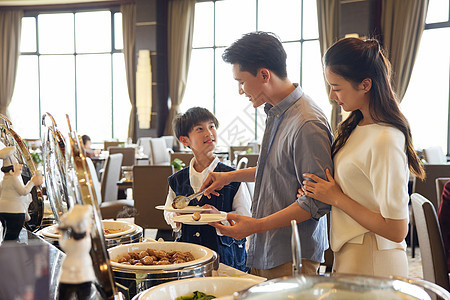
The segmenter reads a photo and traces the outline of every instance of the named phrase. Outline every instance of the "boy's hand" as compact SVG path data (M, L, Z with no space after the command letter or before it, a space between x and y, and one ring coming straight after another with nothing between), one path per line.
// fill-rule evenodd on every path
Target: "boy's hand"
M204 195L210 199L211 198L210 194L212 194L216 196L220 196L217 190L221 190L224 186L230 183L229 177L230 177L229 173L227 172L211 172L207 177L203 183L200 189L200 190L205 189L205 190L203 194Z
M221 213L218 209L211 205L207 204L206 204L202 206L202 208L209 209L210 209L209 211L205 211L204 213L215 214L219 214Z

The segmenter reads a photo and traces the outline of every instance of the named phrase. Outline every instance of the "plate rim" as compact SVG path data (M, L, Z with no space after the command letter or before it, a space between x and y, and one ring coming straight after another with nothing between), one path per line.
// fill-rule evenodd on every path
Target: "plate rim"
M194 206L188 206L185 208L181 209L176 209L170 206L163 205L159 205L154 207L156 208L156 209L170 212L189 213L198 212L202 212L211 211L211 208L205 208ZM185 209L187 208L191 208L189 209Z
M184 215L175 216L171 219L174 221L182 223L188 225L206 225L211 222L217 222L226 221L227 219L227 214L204 214L205 216L209 216L213 215L216 216L220 216L220 219L216 221L204 221L198 220L200 221L194 221L191 216L186 214ZM186 218L189 216L190 217L192 221L187 222L179 219Z
M102 220L102 227L105 221L106 222L116 222L125 223L131 227L127 230L120 232L112 234L104 235L107 239L113 238L128 234L137 230L137 225L123 221L106 220ZM58 224L53 224L42 229L41 232L45 237L56 238L54 239L59 239L60 235L61 234L56 234L49 232L49 230L58 226Z

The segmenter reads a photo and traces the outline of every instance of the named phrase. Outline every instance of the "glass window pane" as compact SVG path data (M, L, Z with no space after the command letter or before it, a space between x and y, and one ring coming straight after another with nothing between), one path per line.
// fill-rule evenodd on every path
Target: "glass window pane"
M450 36L450 28L443 28L441 29L435 29L425 30L423 34L418 55L414 67L411 79L406 93L400 106L410 124L415 148L418 149L434 146L441 146L445 152L447 149L447 134L449 95L449 83L450 39L443 39L444 36ZM429 66L433 66L432 71Z
M192 52L187 84L183 100L180 106L180 111L184 112L191 107L198 106L206 108L212 112L213 112L213 69L214 62L213 59L213 49L193 49Z
M71 124L75 124L74 111L75 113L75 101L74 97L75 93L75 80L74 76L75 72L74 67L74 57L71 55L47 55L40 57L40 71L41 111L51 113L56 120L57 124L65 123L65 114L69 114L73 123Z
M266 0L258 0L258 30L272 32L278 35L282 41L286 41L299 40L301 36L301 1L297 0L284 0L280 1Z
M76 48L76 53L84 53L107 52L111 51L111 11L100 11L98 12L89 12L77 13L75 14Z
M193 47L198 47L213 46L213 42L214 14L214 6L213 2L206 2L202 3L197 3L195 9L194 32L193 43Z
M225 1L216 1L216 46L227 46L239 38L244 34L256 30L256 7L255 0L225 0Z
M332 107L329 101L329 98L326 91L324 78L323 75L319 41L308 41L308 42L304 42L303 46L302 87L305 93L312 97L312 98L322 109L330 122L331 110Z
M114 29L115 49L120 50L118 49L123 49L123 39L122 20L122 13L119 12L114 14Z
M286 60L288 77L289 78L291 82L300 83L300 56L301 58L300 42L293 42L289 43L283 43L283 46L287 54L287 62Z
M317 8L316 1L312 1L307 0L303 1L303 38L306 39L318 39L319 36L318 31Z
M64 14L42 14L38 16L38 28L39 49L40 53L49 53L53 54L60 53L74 53L74 17L73 13L66 13Z
M114 134L113 138L116 138L120 140L126 140L128 136L129 118L131 109L131 105L129 96L126 78L124 55L121 53L113 54L113 110ZM100 138L104 139L105 135Z
M93 140L100 140L104 137L110 137L112 129L111 92L111 54L94 54L92 55L77 55L77 131L81 134L88 134Z
M427 14L426 23L430 23L443 22L449 21L449 1L447 0L429 0L429 4Z
M218 131L218 146L240 145L244 145L251 141L255 141L255 110L252 104L245 95L239 95L238 88L238 82L233 78L232 71L232 65L225 63L221 58L224 49L216 49L216 101L215 112L220 124ZM262 129L260 123L257 129L262 138L265 118L262 120Z
M38 69L37 56L25 56L23 55L19 57L17 73L14 92L10 105L8 107L8 113L14 129L22 138L39 138L40 119L39 112L39 99L38 76Z
M23 17L22 20L21 38L20 47L20 51L23 52L35 52L36 50L36 19L33 17Z

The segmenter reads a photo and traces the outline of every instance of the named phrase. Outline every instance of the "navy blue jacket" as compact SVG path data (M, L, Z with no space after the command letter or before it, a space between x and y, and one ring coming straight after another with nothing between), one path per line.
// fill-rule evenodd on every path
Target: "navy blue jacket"
M240 240L225 236L218 236L215 228L209 225L187 225L183 224L181 230L181 236L177 241L193 243L205 246L215 251L219 254L219 258L220 262L243 271L247 271L246 264L245 238ZM219 196L211 195L210 199L204 196L201 197L200 200L194 199L188 204L192 206L209 204L215 207L220 211L228 212L232 211L232 206L233 200L240 186L240 182L232 182L219 191ZM189 173L189 167L186 167L168 178L169 184L171 188L177 196L182 195L187 196L193 194L194 192L190 184ZM213 172L229 172L235 169L219 162Z

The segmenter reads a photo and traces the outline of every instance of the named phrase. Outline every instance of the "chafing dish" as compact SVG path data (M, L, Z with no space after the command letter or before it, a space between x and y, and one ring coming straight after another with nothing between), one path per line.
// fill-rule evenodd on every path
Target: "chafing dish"
M203 246L188 243L176 242L151 242L147 243L139 243L123 245L108 249L111 260L111 264L116 284L121 292L125 294L130 299L140 292L157 285L171 281L188 278L212 276L212 271L217 270L219 265L217 253ZM151 248L157 250L191 252L194 256L196 260L185 263L168 265L150 266L143 266L125 265L117 263L118 256L122 255L129 252L136 252L148 249L146 248Z

